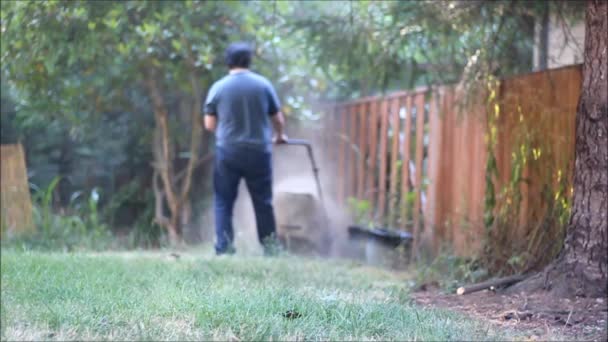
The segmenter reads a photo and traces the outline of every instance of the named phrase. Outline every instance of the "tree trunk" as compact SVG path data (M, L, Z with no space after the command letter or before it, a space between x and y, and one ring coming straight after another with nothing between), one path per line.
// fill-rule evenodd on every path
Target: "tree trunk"
M181 210L179 201L180 199L176 192L174 181L173 154L173 146L171 142L168 121L168 114L163 97L156 80L156 73L154 69L148 69L146 76L146 85L148 89L148 93L152 101L156 127L154 143L154 155L155 159L153 165L155 172L154 186L155 184L156 208L155 219L157 223L166 229L168 234L171 245L175 246L180 244L179 224L181 220L179 218ZM164 217L164 205L165 199L170 213L169 218ZM156 175L162 180L162 191L156 182Z
M607 295L608 251L608 219L607 215L608 193L608 97L607 42L608 22L607 17L608 1L588 1L586 16L586 31L581 94L577 108L575 142L574 189L572 210L563 249L558 258L541 273L516 286L516 290L534 291L540 289L548 290L558 296L569 296L602 297Z
M191 213L190 209L189 198L192 182L193 171L198 164L198 158L200 147L201 128L199 111L201 106L201 97L198 74L190 57L192 68L190 76L192 91L192 107L190 111L191 131L189 154L189 160L182 172L174 172L174 145L170 135L168 120L168 113L160 87L157 81L156 70L152 67L146 70L146 84L150 98L153 104L156 127L154 146L154 161L153 165L155 170L153 182L156 201L155 210L155 221L167 230L171 245L178 246L182 244L182 228L184 222L189 222ZM164 205L165 201L169 210L169 218L165 217ZM162 190L157 180L159 177L162 182Z

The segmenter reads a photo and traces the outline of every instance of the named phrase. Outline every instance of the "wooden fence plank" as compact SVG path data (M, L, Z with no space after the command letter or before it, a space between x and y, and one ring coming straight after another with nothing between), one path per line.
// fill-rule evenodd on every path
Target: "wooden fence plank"
M367 122L368 114L369 103L361 103L359 107L359 135L358 140L359 156L358 161L357 194L357 198L361 200L365 198L365 193L366 163L366 157L368 141L367 137L367 133L369 129Z
M474 118L473 105L471 104L463 114L461 123L463 139L462 152L462 160L469 160L462 165L462 175L461 190L462 196L461 221L460 225L462 226L461 236L463 240L462 246L470 246L471 240L474 236L473 232L476 230L470 214L473 208L473 188L475 180L473 176L473 169L477 156L473 152L475 138L473 124L476 119Z
M327 160L336 160L338 159L333 159L335 151L334 146L335 143L333 134L331 133L337 132L335 124L336 114L335 116L336 110L336 106L331 106L324 115L322 119L324 122L321 127L323 131L323 135L325 136L325 146L328 146L326 157L327 155Z
M442 236L442 241L448 241L452 239L452 230L447 226L451 213L452 198L450 189L454 180L452 163L453 157L453 129L454 123L453 88L449 87L445 87L442 95L441 104L442 126L445 129L442 131L441 158L441 169L440 173L442 194L439 198L440 209L439 213L438 224L441 228Z
M483 220L484 214L484 203L486 184L486 170L488 153L485 138L487 123L486 125L485 103L479 103L475 105L474 131L472 135L475 146L474 151L475 161L471 177L474 183L470 190L472 194L471 203L472 208L469 217L475 228L473 232L474 236L483 236L485 229ZM474 239L471 246L468 250L479 250L483 244L482 239Z
M339 106L333 106L329 120L329 127L325 129L326 134L329 138L329 149L328 164L331 169L326 170L324 174L328 175L332 173L338 174L338 171L336 163L340 157L340 141L339 137L340 131L340 127ZM333 197L334 201L338 199L338 192L339 182L330 182L329 185L332 189Z
M421 200L423 173L423 164L422 166L424 148L423 144L424 132L424 122L425 114L424 116L425 94L418 94L415 99L416 111L416 144L415 167L415 182L414 186L415 190L414 214L413 212L414 224L413 235L414 237L412 247L412 255L416 256L418 252L418 241L420 237L419 233L421 229L420 220Z
M464 179L469 176L466 173L466 166L460 161L464 160L468 160L464 147L465 131L463 121L465 113L460 111L465 109L456 107L453 111L453 138L452 143L453 147L452 162L453 168L451 192L452 202L452 211L450 217L454 249L458 250L462 249L464 236L463 231L463 213L465 205ZM458 99L461 93L455 92L454 100Z
M378 159L377 145L378 139L379 111L379 101L372 101L370 105L370 120L369 131L370 141L368 163L368 168L366 184L367 188L367 198L373 210L376 206L377 185L376 181L377 177Z
M346 149L345 132L347 132L347 123L346 106L344 106L339 108L338 112L340 125L340 136L338 152L339 157L338 160L338 193L337 200L339 204L344 204L344 200L346 196L347 173L346 172Z
M378 198L377 217L383 224L385 223L386 195L387 165L387 140L389 112L388 100L383 100L381 103L381 111L380 116L381 120L380 143L379 177L378 192Z
M401 191L401 221L404 229L409 228L409 214L407 197L410 191L410 172L409 167L411 143L412 111L412 96L407 96L405 100L405 125L403 134L402 149L403 156L402 157Z
M349 160L349 176L347 196L350 197L356 197L357 175L357 167L358 155L356 147L357 140L358 116L358 109L359 105L354 105L350 107L348 118L349 116L350 125L349 142L348 147L350 159Z
M399 159L400 135L400 120L401 98L397 97L392 100L391 107L391 119L392 141L390 169L389 212L389 221L388 223L391 227L396 225L396 218L399 213L398 206L399 201L398 190L398 173L399 169L397 164Z
M428 176L430 181L427 193L427 203L424 209L424 214L425 226L423 242L432 254L436 252L436 235L437 209L439 205L438 200L440 196L439 189L441 189L440 176L440 172L442 136L442 128L439 113L440 97L439 92L436 88L431 94L431 98L429 102L429 136L428 159Z

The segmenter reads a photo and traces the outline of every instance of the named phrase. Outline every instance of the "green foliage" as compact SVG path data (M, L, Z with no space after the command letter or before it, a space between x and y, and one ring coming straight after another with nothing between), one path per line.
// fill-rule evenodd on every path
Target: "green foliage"
M171 112L171 128L177 132L192 125L181 107L182 98L200 97L205 94L194 94L189 77L194 76L204 89L225 71L221 55L225 42L236 39L251 39L254 28L262 23L253 10L265 4L238 6L228 3L192 1L175 3L130 1L126 2L43 1L37 2L2 2L2 65L3 87L10 89L17 102L11 120L18 135L23 135L33 182L46 185L57 174L63 176L58 194L63 205L67 205L67 196L77 188L90 190L97 186L110 195L125 185L125 174L149 184L154 121L150 102L143 83L145 74L155 73L166 98L168 108ZM135 215L150 227L149 208L140 205ZM184 134L173 134L178 151L189 144ZM3 129L5 115L3 90ZM249 27L249 33L243 31L245 26ZM130 192L136 195L145 191Z
M224 49L230 41L243 40L254 42L256 57L252 68L271 78L277 87L287 115L311 118L319 117L310 111L314 97L328 86L296 47L297 39L285 35L285 14L291 5L283 2L240 2L192 1L166 2L114 1L4 1L1 10L2 142L15 142L19 140L25 145L30 181L45 186L57 175L63 177L58 186L58 197L62 205L68 205L70 194L77 190L90 191L95 187L105 194L106 201L115 194L122 195L128 193L133 199L119 198L108 212L116 212L119 201L131 208L134 218L123 214L117 221L113 214L106 217L111 225L123 226L135 223L134 239L155 245L159 237L156 226L150 223L153 203L149 194L154 126L151 101L145 84L146 76L155 75L168 109L175 164L181 166L189 144L189 135L180 133L191 128L189 105L193 105L195 98L206 95L193 93L192 76L203 92L227 71L222 58ZM132 181L140 185L137 189L128 186ZM141 199L149 201L142 206Z
M464 69L472 79L483 73L507 74L529 70L531 66L533 38L533 18L540 9L506 1L460 2L425 2L391 1L370 2L342 1L329 4L318 2L302 4L293 8L299 14L294 21L295 30L307 40L309 56L321 66L330 79L340 77L341 96L358 97L362 92L366 94L382 89L400 89L436 83L449 83L460 79ZM345 47L336 51L335 46Z
M132 208L143 208L141 213L132 224L133 228L129 231L127 245L130 248L159 248L168 244L167 238L164 231L154 220L154 209L151 203L154 203L154 200L152 191L146 191L142 193L135 183L131 183L124 189L112 198L112 202L109 208L119 205L122 211L129 210Z
M371 204L368 200L360 200L356 198L351 197L347 200L350 211L354 217L354 221L357 225L371 227L375 224L371 219L373 216Z
M354 222L359 225L371 227L374 226L405 226L410 224L413 219L413 210L416 197L416 191L409 191L405 196L405 203L401 203L402 195L400 189L394 194L387 194L389 206L395 203L395 207L389 208L389 214L381 218L374 214L373 209L369 200L363 200L352 197L348 198L347 201L350 213L353 215ZM405 222L402 222L401 212L406 212Z
M160 253L112 253L89 255L85 254L24 252L3 249L1 262L2 276L2 311L6 326L2 340L28 339L89 340L113 339L128 340L413 340L500 340L509 339L502 331L498 333L486 325L447 311L412 306L403 277L383 271L343 263L311 261L293 257L262 258L237 256L222 258L210 257L210 250L203 253L180 253L179 260ZM283 316L289 309L301 315L293 320Z
M86 123L92 116L117 110L122 111L134 108L127 92L142 88L144 76L155 69L159 74L164 90L174 92L168 97L180 95L199 96L204 94L192 94L190 76L195 72L204 89L225 73L223 51L229 41L246 40L255 43L258 60L254 60L254 67L289 88L293 77L301 83L305 79L318 85L318 81L310 79L310 73L301 69L304 61L293 48L293 41L279 35L284 32L276 32L286 20L282 16L287 10L286 5L262 1L241 3L206 1L157 2L123 1L86 2L64 1L42 2L7 2L2 5L3 43L2 64L8 79L21 93L26 105L48 115L66 117L76 124ZM295 74L288 71L300 68Z
M494 81L489 88L488 115L488 160L486 168L486 194L484 214L486 229L483 264L493 272L509 274L526 272L540 269L555 258L561 249L571 208L571 187L566 172L571 169L571 163L561 151L564 147L552 140L546 139L546 133L538 127L547 127L546 123L551 121L558 114L550 108L528 108L538 115L526 115L518 104L516 113L502 113L502 101L511 101L515 99L497 99L498 82ZM509 132L511 145L510 172L505 185L499 182L496 158L493 153L498 142L498 118L502 115L520 118ZM522 214L521 209L525 199L522 192L525 186L528 190L527 197L536 199L527 204L530 212ZM525 240L517 237L517 230L526 232ZM544 207L537 207L536 203L543 203ZM534 120L536 124L530 124L529 120ZM537 184L531 184L531 179L535 180Z
M550 11L565 22L580 20L584 2L568 1L498 1L334 1L330 4L324 1L309 1L297 3L291 10L293 35L306 42L307 57L321 68L333 87L331 96L346 99L356 98L386 90L407 89L423 85L452 83L461 80L470 87L478 81L483 81L489 75L501 76L530 71L532 66L535 21Z
M94 189L83 199L80 193L75 193L72 198L71 205L62 212L56 212L53 207L53 198L61 178L57 177L46 188L38 189L33 196L33 215L36 231L2 241L4 246L17 245L24 249L61 250L102 250L108 248L111 242L111 235L106 225L100 222L98 212L99 193Z
M60 177L55 177L51 182L47 188L39 190L33 198L33 202L39 204L40 212L33 217L35 217L40 230L45 234L49 234L51 229L53 226L53 219L52 206L53 194L57 185L60 181Z

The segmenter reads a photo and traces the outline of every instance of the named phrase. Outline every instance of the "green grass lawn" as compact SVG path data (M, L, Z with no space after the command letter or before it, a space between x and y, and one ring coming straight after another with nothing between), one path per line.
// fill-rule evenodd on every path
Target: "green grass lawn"
M486 325L466 319L452 312L421 309L410 304L406 282L403 277L389 272L337 261L316 261L287 256L272 258L236 256L216 258L207 252L189 252L176 259L170 257L169 252L109 253L56 253L24 252L3 249L1 257L1 314L3 340L65 340L69 339L154 340L303 340L493 340L505 338ZM291 319L283 315L289 310L296 313Z

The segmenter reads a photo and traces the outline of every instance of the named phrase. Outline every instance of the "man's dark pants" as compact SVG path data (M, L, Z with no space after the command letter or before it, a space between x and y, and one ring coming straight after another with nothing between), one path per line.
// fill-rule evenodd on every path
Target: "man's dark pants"
M248 188L254 207L259 241L264 244L274 235L276 226L272 202L272 157L270 152L248 147L229 147L216 147L214 171L214 192L215 198L214 202L215 216L216 242L215 249L218 254L226 253L231 250L234 237L232 218L234 204L237 197L239 181L243 178Z

